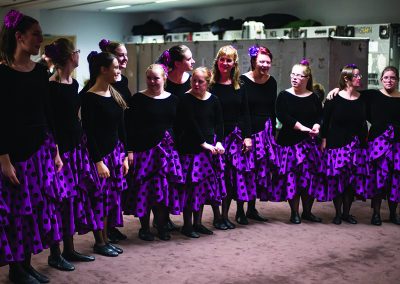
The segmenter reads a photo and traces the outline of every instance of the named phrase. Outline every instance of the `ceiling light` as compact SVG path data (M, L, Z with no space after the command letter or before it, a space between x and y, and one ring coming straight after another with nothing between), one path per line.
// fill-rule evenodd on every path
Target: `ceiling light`
M112 10L121 9L128 8L131 6L129 5L121 5L119 6L113 6L105 8L105 10Z
M177 0L158 0L154 2L157 3L161 3L170 2L179 1Z

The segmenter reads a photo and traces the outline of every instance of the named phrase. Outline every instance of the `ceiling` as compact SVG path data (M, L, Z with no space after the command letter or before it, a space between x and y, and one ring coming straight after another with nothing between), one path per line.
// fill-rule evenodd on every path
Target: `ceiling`
M99 12L122 12L126 13L139 12L159 12L176 9L191 9L195 8L227 5L242 4L252 2L266 2L262 0L0 0L0 9L24 9L53 10ZM118 9L108 10L108 7L123 6L126 5L127 7ZM280 1L278 0L267 0L270 1Z

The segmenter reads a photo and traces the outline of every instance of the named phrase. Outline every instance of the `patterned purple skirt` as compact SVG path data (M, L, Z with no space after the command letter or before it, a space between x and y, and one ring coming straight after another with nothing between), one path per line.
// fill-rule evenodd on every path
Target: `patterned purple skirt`
M122 204L121 196L123 191L127 189L127 183L123 173L123 162L125 157L124 146L119 140L116 146L112 152L103 157L103 163L106 165L110 172L110 177L106 178L99 178L96 167L94 163L92 167L92 176L94 176L96 185L94 196L101 198L102 202L98 203L101 205L94 204L94 210L96 219L97 218L102 216L107 217L108 227L123 227Z
M234 192L234 199L247 202L256 199L257 196L256 181L255 165L253 152L242 153L243 140L241 134L241 130L237 127L224 139L225 156L224 154L225 170L225 176L226 186L231 188Z
M367 181L367 186L365 192L365 198L369 199L381 194L387 190L391 177L392 170L393 164L393 144L394 134L393 127L389 127L383 134L368 143L369 163L370 175Z
M393 153L393 169L390 181L389 196L389 200L395 202L399 203L400 201L400 143L396 142L397 143L393 143L392 149Z
M134 153L134 164L130 171L129 180L129 186L124 203L124 214L130 214L139 217L145 216L154 205L165 205L173 215L179 215L182 211L180 204L181 189L179 188L179 184L183 184L183 180L182 167L180 162L178 153L175 149L173 138L167 131L164 137L158 145L146 151Z
M352 187L354 190L357 197L364 198L365 191L368 181L369 169L368 164L367 149L361 148L358 138L354 138L352 142L340 148L326 149L323 154L323 165L319 175L319 186L316 186L315 197L318 201L331 201L337 196L343 193L347 187Z
M224 169L223 158L219 155L213 155L208 151L203 150L203 151L197 154L185 154L181 155L181 162L183 167L183 171L185 183L181 198L181 209L188 207L195 211L199 211L202 205L206 204L217 205L221 204L222 199L226 197L226 190L224 178Z
M273 171L272 179L273 185L272 189L269 193L269 200L276 202L285 201L293 199L295 195L304 192L313 197L315 190L313 180L321 164L321 154L315 139L308 138L297 144L290 146L285 146L277 145L277 155L280 161L280 167Z
M72 150L61 155L64 165L61 171L57 175L61 190L62 206L61 210L63 221L63 230L64 234L71 236L75 233L84 234L90 231L103 229L103 223L102 216L97 209L102 207L102 198L93 193L96 189L96 179L93 173L92 164L90 163L89 156L86 146L86 139L82 138L82 143Z
M4 203L2 211L7 211L7 216L3 213L1 218L4 225L0 229L5 231L5 236L0 231L1 239L5 239L4 248L0 253L0 264L5 264L24 260L26 255L39 253L50 245L61 240L62 236L62 228L61 215L58 209L58 204L60 199L53 158L55 153L55 145L51 136L48 136L38 151L25 161L21 162L17 162L13 164L17 177L20 181L20 185L16 186L11 185L7 178L0 174L0 192L2 195Z
M272 122L268 119L265 124L265 129L257 133L252 135L253 149L253 154L255 158L255 169L257 188L257 197L262 201L268 201L269 193L272 189L272 169L279 167L279 161L278 157L276 153L276 142L274 137L272 133Z

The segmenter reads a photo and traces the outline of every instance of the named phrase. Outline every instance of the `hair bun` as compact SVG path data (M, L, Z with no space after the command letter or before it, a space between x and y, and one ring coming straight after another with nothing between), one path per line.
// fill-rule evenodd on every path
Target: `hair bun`
M102 51L106 51L107 47L111 42L111 41L106 39L102 39L99 43L99 47Z
M91 62L99 53L96 51L91 51L87 57L88 62Z
M301 65L309 66L310 65L309 61L305 58L303 58L300 62Z

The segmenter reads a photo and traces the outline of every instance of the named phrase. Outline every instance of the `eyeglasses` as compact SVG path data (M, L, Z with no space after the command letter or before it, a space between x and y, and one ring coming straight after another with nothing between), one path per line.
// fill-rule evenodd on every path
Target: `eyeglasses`
M72 54L74 54L78 53L79 54L80 53L80 49L78 49L72 52Z
M308 77L308 76L300 74L294 73L292 73L289 75L293 78L301 78L302 79Z
M360 74L353 74L353 78L355 78L362 79L362 75Z
M393 81L394 81L398 80L398 78L393 76L385 76L381 78L383 79L381 80L385 80L390 81L388 80Z

